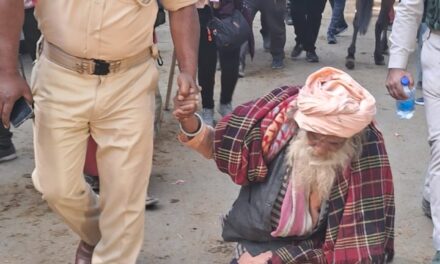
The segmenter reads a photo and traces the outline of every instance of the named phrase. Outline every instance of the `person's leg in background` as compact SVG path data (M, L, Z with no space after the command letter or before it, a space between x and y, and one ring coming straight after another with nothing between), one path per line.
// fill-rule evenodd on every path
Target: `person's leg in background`
M263 41L263 47L265 51L270 51L270 34L268 22L266 16L267 15L263 12L261 12L260 21L261 25L260 34L262 35Z
M304 34L304 39L303 46L306 53L306 60L309 62L319 62L319 58L316 53L316 47L315 45L317 40L322 18L322 14L325 8L326 0L308 0L306 6L306 12L307 16L306 21L306 27L307 29Z
M41 35L41 32L39 31L37 22L34 16L34 8L27 8L29 9L25 9L25 15L23 27L24 40L25 46L27 51L31 57L32 61L35 61L36 57L36 44L39 39Z
M339 21L338 20L337 14L335 11L335 0L329 0L329 4L330 4L332 10L332 14L331 18L330 23L327 30L327 38L328 44L336 44L337 42L336 37L334 33L336 25Z
M426 177L423 196L424 200L430 204L430 211L434 227L433 230L433 244L436 251L436 255L432 263L440 263L440 120L437 115L440 111L440 76L438 73L438 66L440 62L440 34L432 32L431 31L423 44L421 59L423 74L423 95L425 103L425 110L428 128L428 141L431 151L431 156Z
M94 139L90 136L88 140L87 145L86 157L84 167L84 176L86 181L91 187L95 193L99 194L99 176L96 158L96 155L97 145Z
M332 9L332 14L331 21L328 28L327 34L327 38L328 44L335 44L337 43L336 36L342 32L347 29L348 26L345 21L344 14L346 0L331 0L330 2Z
M270 41L270 50L272 57L272 69L279 69L284 68L284 56L285 58L284 50L286 39L286 30L285 25L284 18L286 7L286 0L273 0L269 1L265 0L260 0L259 4L261 12L265 14L264 16L266 20L269 27Z
M202 107L202 111L201 115L204 122L210 126L214 126L214 94L215 76L217 61L217 49L212 35L208 31L206 26L211 17L211 12L208 6L202 9L198 9L200 24L200 40L199 45L198 68L198 82L201 87Z
M228 114L233 111L232 104L232 99L233 95L237 82L238 78L239 58L240 49L239 48L229 51L223 50L219 50L219 58L222 71L221 72L221 85L220 104L218 108L218 111L221 116L224 116Z
M295 40L296 43L291 53L291 58L294 59L299 57L304 49L304 43L305 31L310 29L306 29L306 4L308 0L290 0L291 14L295 35L296 35Z
M422 92L423 86L423 73L421 63L421 52L423 44L423 36L428 28L426 24L427 23L422 22L419 27L417 35L417 39L416 58L416 89ZM422 97L416 98L415 103L419 105L424 105L424 101L423 96Z
M12 160L16 158L17 158L16 151L11 139L12 135L12 133L7 128L3 127L3 126L0 121L0 162L3 162Z
M286 25L291 25L293 24L291 14L291 10L290 1L286 1L286 5L285 20Z
M246 60L247 55L249 52L249 45L247 41L246 42L242 44L240 48L239 63L239 77L243 77L245 76Z
M245 43L243 43L240 49L240 57L239 62L240 60L239 69L239 77L244 77L245 75L246 62L246 58L249 53L249 44L247 40ZM251 15L251 20L253 21L258 10L257 0L244 0L244 4L250 9ZM262 31L263 29L263 21L262 23Z
M87 146L86 159L84 167L84 176L86 181L91 187L95 193L99 194L99 188L100 190L99 181L99 176L98 167L96 159L97 144L92 137L89 137ZM145 203L145 208L148 209L153 208L159 201L158 199L153 197L149 196L147 191L147 197ZM156 117L155 120L156 122Z

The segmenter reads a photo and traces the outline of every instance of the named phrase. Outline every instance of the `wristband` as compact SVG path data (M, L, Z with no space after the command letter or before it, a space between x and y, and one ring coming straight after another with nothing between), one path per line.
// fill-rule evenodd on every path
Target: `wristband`
M179 122L180 131L185 135L188 137L194 137L199 134L202 130L203 126L203 121L199 114L195 113L193 114L197 117L199 125L198 129L195 132L191 133L190 133L184 130L181 123Z

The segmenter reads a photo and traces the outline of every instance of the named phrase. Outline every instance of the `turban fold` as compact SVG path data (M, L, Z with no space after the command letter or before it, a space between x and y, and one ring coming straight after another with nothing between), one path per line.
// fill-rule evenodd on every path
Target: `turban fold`
M304 86L299 93L297 101L298 110L296 112L294 117L299 127L305 130L321 134L349 138L364 129L373 119L376 112L375 99L372 95L349 75L343 71L330 67L325 67L313 73L308 77Z

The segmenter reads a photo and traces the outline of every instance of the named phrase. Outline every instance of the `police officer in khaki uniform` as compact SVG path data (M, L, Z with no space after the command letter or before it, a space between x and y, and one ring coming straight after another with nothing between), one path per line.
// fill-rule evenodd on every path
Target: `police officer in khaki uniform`
M17 59L20 31L23 21L23 1L9 0L0 0L0 114L4 125L9 127L9 116L14 102L21 96L34 103L35 114L34 127L35 169L32 176L35 185L49 205L81 238L75 263L135 263L142 245L144 228L144 205L152 161L155 88L158 80L158 72L155 66L153 42L153 27L158 8L156 0L37 0L35 14L44 37L41 53L33 69L30 88L17 71ZM171 31L174 42L180 69L178 81L181 98L197 91L195 81L199 28L195 0L160 0L169 11ZM97 157L98 167L101 174L101 189L99 200L82 176L87 143L90 134L98 144Z

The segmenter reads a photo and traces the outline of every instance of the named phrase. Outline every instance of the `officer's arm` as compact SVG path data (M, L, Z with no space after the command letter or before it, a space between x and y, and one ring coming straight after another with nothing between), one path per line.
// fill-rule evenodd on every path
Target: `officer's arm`
M23 1L11 0L0 0L0 73L4 73L6 71L11 71L16 72L18 68L17 67L18 47L20 36L21 28L23 24L24 14L24 5Z
M195 5L190 5L174 11L169 11L170 24L173 41L179 66L181 72L188 74L195 80L197 65L198 50L200 30L198 15Z
M0 0L0 119L5 127L9 127L9 119L10 113L15 102L17 100L23 95L30 104L32 101L32 97L28 85L20 75L17 68L19 42L21 29L23 24L24 16L24 2L21 0Z

